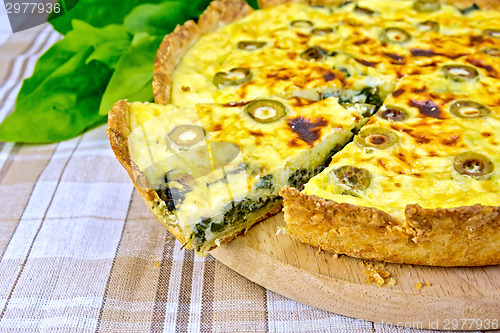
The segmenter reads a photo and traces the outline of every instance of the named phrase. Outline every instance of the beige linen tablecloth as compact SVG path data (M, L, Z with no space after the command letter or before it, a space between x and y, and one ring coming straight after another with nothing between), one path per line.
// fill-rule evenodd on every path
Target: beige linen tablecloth
M0 144L0 332L302 332L389 332L402 331L395 328L333 314L306 306L260 287L217 262L213 257L199 258L190 251L182 251L178 242L154 219L110 149L104 125L74 139L52 145ZM0 121L11 111L23 78L30 76L38 57L61 37L48 26L42 26L11 36L0 48Z

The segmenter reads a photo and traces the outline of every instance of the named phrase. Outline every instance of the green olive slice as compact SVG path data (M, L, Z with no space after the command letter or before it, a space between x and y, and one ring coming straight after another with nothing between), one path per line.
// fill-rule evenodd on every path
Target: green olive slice
M309 28L313 26L313 24L311 21L307 20L295 20L290 23L291 28L292 27L297 28Z
M386 128L376 127L370 127L363 130L356 136L354 140L359 146L364 147L383 149L387 148L393 145L399 141L399 137L396 133L391 130Z
M480 153L470 151L459 153L455 158L453 164L456 171L461 174L470 176L474 178L479 179L483 178L489 174L494 170L494 166L492 161L486 156Z
M323 36L329 34L333 32L333 28L329 27L319 27L311 30L311 34L317 36Z
M359 168L354 166L346 165L329 172L332 174L344 185L348 187L353 190L362 191L366 189L370 186L371 178L369 171L363 168Z
M241 41L237 44L237 48L239 49L251 51L261 48L267 44L266 42L260 41Z
M248 81L252 78L252 74L250 70L246 68L240 67L236 67L238 68L233 68L227 72L219 72L214 76L213 81L214 85L219 88L223 86L230 86L239 85Z
M377 113L378 116L386 120L393 121L403 121L409 118L410 116L408 112L404 108L393 106L386 106L386 110L379 110Z
M481 53L482 53L495 57L500 57L500 48L494 47L486 47L482 49L481 48Z
M488 37L492 37L498 39L500 39L500 29L487 29L483 31L483 35L487 36Z
M310 61L314 60L315 61L320 61L324 59L326 55L326 51L321 48L317 46L313 46L301 53L300 56L302 59Z
M363 14L370 16L374 14L376 12L370 9L365 7L361 7L357 5L354 7L354 11L358 13Z
M466 79L476 79L479 75L478 71L474 67L466 65L446 65L441 68L444 73L445 77L454 81L463 81Z
M245 106L244 111L253 119L258 122L263 123L269 123L277 121L284 117L287 113L287 109L285 105L279 101L268 99L260 99L254 101L250 103Z
M484 117L488 116L491 112L491 109L487 106L483 104L474 101L464 100L457 100L452 103L449 108L451 114L461 118L468 118L468 119Z
M408 41L411 39L411 35L403 29L395 27L388 27L382 31L380 35L380 39L382 42L389 43L403 43Z
M440 29L439 23L435 21L427 20L428 21L421 22L418 27L421 31L425 31L429 32L432 31L434 32L439 31L439 27Z
M418 0L413 3L413 9L417 11L418 12L433 12L439 10L441 7L441 3L437 0Z
M175 143L180 146L186 147L191 146L200 141L204 139L205 135L205 131L200 126L187 124L182 124L184 125L179 125L174 128L168 133L168 137Z

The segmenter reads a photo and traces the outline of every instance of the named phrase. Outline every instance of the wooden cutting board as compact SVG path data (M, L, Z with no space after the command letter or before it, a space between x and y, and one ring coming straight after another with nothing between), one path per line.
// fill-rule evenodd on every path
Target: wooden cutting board
M317 308L351 317L400 326L429 329L482 330L500 329L500 266L468 268L448 268L391 264L381 267L382 263L361 260L345 256L336 256L305 244L281 230L285 225L282 212L257 225L243 235L211 252L216 259L257 284L284 296ZM367 283L371 266L378 267L389 274L381 288L375 283Z

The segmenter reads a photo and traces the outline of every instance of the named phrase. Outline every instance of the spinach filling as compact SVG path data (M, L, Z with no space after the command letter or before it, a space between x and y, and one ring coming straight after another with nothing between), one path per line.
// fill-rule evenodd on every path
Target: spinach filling
M206 218L196 225L194 233L194 237L196 237L197 244L203 244L206 240L206 234L207 230L213 233L217 233L226 229L230 226L235 226L243 223L246 221L246 217L248 213L262 208L271 202L276 200L277 196L272 197L268 197L265 199L259 198L257 201L249 199L245 199L238 203L231 203L231 208L225 212L222 221L216 223L212 222L212 218Z
M288 179L288 185L295 187L299 190L303 190L306 183L314 176L318 174L327 167L330 163L333 157L333 155L343 148L343 145L336 145L327 155L324 160L323 163L316 167L308 169L306 168L302 168L295 171Z
M377 89L370 87L366 87L359 92L356 96L365 96L365 100L361 102L365 104L370 104L375 106L375 112L381 107L383 103L383 99L379 95ZM339 98L339 102L342 106L342 104L352 104L352 100L349 98L343 98L340 91L330 91L321 93L321 100L330 97L335 97ZM345 73L350 75L348 71L344 67L339 67L339 70Z
M273 175L271 174L269 174L259 178L255 186L256 189L268 189L272 191L274 190L274 182Z
M366 99L364 103L369 104L375 105L377 111L381 107L383 103L383 102L382 98L378 95L376 89L375 89L368 87L361 90L360 95L365 95Z
M178 208L184 199L184 195L181 191L176 188L171 188L166 184L165 183L165 188L160 189L156 191L161 200L165 202L167 209L171 212L175 211L176 208Z

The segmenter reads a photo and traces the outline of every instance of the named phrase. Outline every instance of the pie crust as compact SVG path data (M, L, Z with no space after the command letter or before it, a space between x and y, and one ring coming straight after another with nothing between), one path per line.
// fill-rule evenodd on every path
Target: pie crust
M280 193L284 199L284 213L289 231L304 242L328 251L360 258L402 263L437 266L479 266L500 264L500 207L478 205L445 209L426 209L414 204L407 205L405 211L406 221L402 221L379 209L335 202L303 193L292 187L285 187Z

